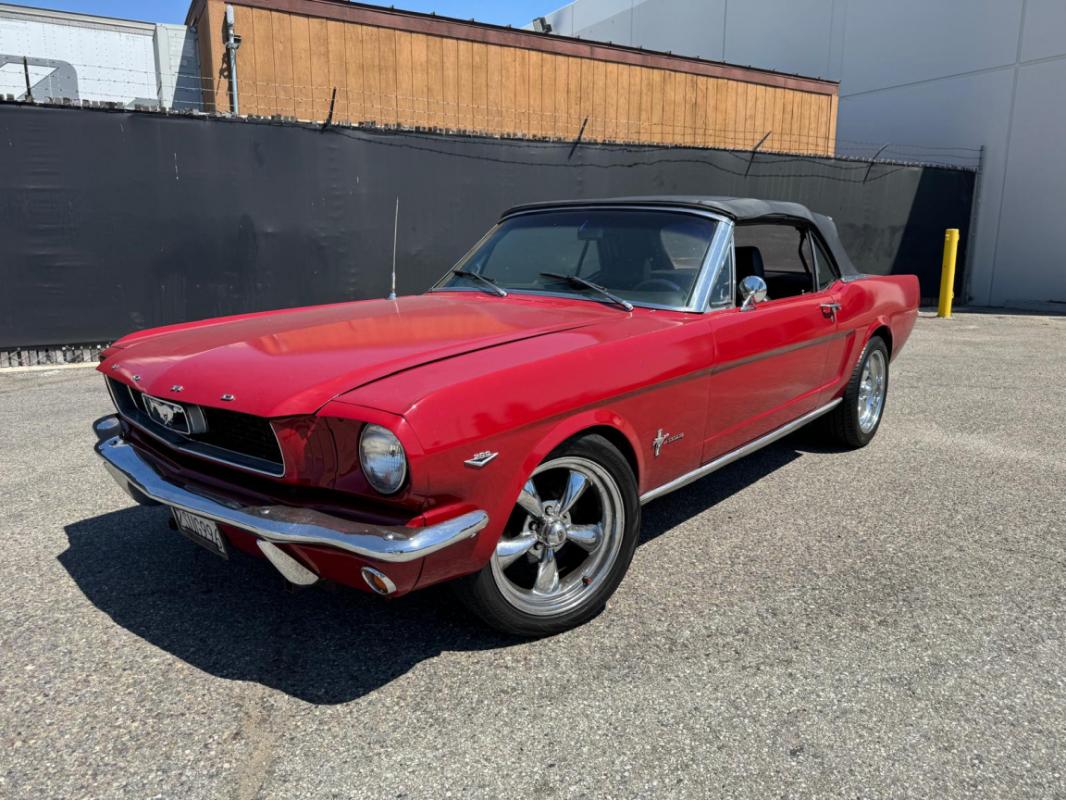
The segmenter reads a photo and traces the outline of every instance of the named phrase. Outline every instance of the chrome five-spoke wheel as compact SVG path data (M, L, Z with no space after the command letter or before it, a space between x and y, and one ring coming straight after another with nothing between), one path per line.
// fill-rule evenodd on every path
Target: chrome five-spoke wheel
M862 369L857 401L858 423L863 433L870 433L876 426L880 418L884 403L885 396L887 369L884 351L875 349L870 351Z
M530 637L557 633L583 623L599 612L620 582L633 556L640 525L640 508L635 471L616 446L600 435L591 433L564 442L535 469L522 488L486 567L458 584L463 601L486 622L503 631Z
M505 533L497 546L492 562L493 575L501 592L518 609L533 615L552 615L567 611L580 604L583 597L595 593L608 575L621 546L625 515L621 494L615 480L605 468L587 458L564 456L547 461L536 470L521 492L511 530Z

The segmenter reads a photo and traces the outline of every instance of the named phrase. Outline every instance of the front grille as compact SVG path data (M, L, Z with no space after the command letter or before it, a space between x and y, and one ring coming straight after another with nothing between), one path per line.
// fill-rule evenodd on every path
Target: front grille
M268 421L260 417L232 411L207 407L202 407L207 426L207 433L192 436L197 441L206 442L220 448L280 463L282 459L277 439Z
M141 392L114 379L108 378L108 384L117 409L124 416L143 430L173 447L182 451L249 470L279 477L284 474L283 457L274 431L267 419L238 412L201 406L207 425L207 432L198 434L183 435L160 424L147 413Z

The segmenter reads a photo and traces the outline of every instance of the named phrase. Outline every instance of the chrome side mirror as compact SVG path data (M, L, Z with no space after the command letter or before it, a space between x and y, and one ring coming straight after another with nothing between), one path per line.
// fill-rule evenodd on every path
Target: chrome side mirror
M742 299L741 311L745 311L753 309L757 304L765 301L768 289L766 284L763 278L753 275L749 275L740 282L739 288Z

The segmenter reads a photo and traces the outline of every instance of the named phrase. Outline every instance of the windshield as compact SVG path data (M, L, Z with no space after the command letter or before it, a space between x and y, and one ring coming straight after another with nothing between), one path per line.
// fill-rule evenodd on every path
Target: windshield
M609 303L605 295L566 277L573 276L598 285L619 298L636 303L682 308L690 306L698 277L714 235L716 222L710 218L668 211L587 209L540 212L517 216L503 221L455 267L457 272L473 273L507 291L566 294ZM451 272L435 288L492 289L473 276Z

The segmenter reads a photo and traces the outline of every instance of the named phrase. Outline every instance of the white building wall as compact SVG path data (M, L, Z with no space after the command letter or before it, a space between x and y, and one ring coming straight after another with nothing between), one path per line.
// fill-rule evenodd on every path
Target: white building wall
M917 159L950 162L953 152L936 148L984 147L973 247L968 260L966 294L978 305L1062 308L1066 298L1066 227L1060 220L1066 201L1066 158L1059 144L1066 125L1066 0L670 0L580 0L546 17L557 32L841 81L838 127L841 153L871 154L879 143L923 145L909 149Z
M22 98L26 95L25 58L29 67L31 87L35 100L64 98L183 109L201 108L200 83L195 33L184 26L154 24L4 5L0 5L0 94L9 94Z

